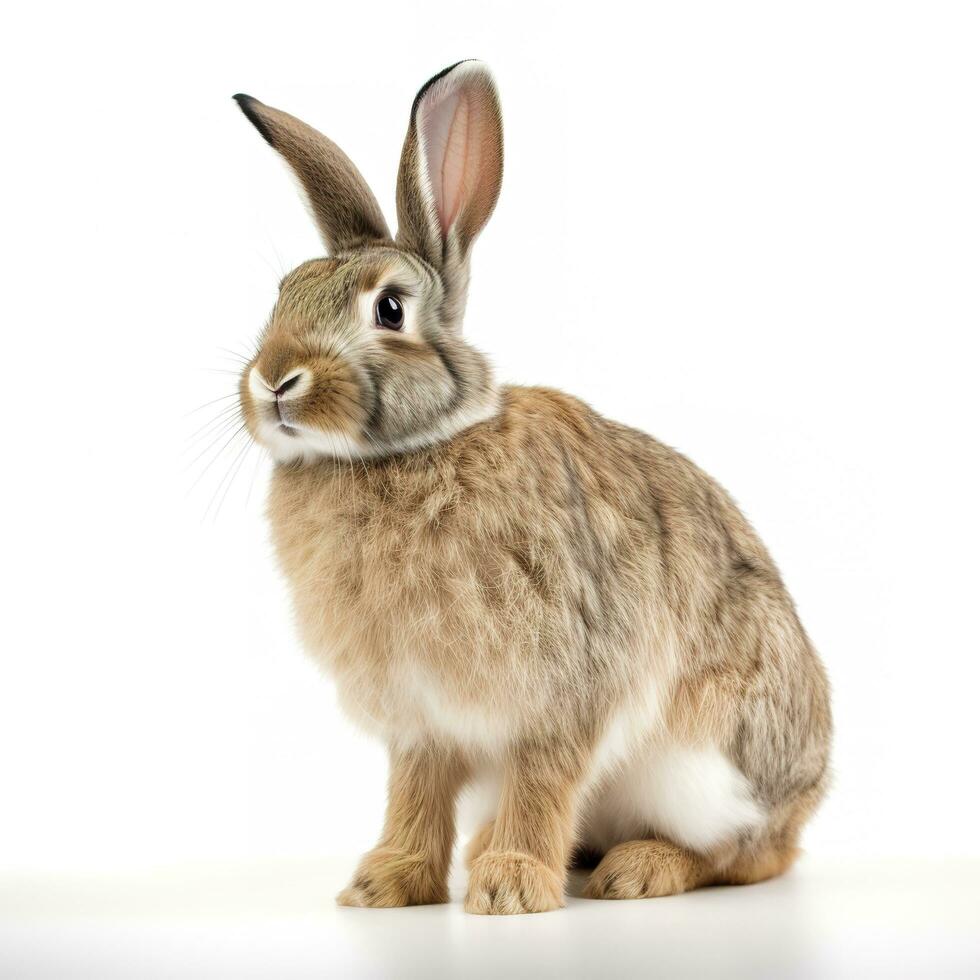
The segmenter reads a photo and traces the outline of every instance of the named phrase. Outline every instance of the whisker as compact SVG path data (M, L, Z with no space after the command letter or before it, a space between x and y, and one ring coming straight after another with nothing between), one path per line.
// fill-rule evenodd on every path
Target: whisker
M261 464L264 458L264 454L260 451L256 457L256 463L253 469L252 477L246 497L245 506L248 507Z
M202 410L207 407L220 401L239 396L239 392L234 392L217 397L209 401L186 413L183 417L186 418Z
M269 243L274 253L279 269L277 282L280 282L285 277L286 273L282 257L271 235L268 235Z
M250 362L252 358L243 354L240 352L224 347L219 347L218 350L230 356L241 363L246 365Z
M206 453L209 448L217 442L226 431L237 422L244 423L245 419L241 412L230 413L227 418L214 421L218 424L212 423L213 428L190 440L182 452L185 454L194 450L204 439L213 439L211 443L200 451L200 455ZM190 460L186 467L193 466L199 456Z
M357 489L353 458L353 446L347 433L343 432L342 434L348 450L348 457L345 461L349 470L351 489L351 494L353 499Z
M214 444L229 434L241 421L239 417L232 416L214 428L203 434L183 449L180 455L184 456L192 452L199 452L200 455L186 464L185 470L191 469L199 456L206 453ZM201 449L201 443L207 440L212 440L209 445Z
M244 420L241 424L215 454L213 458L208 462L195 480L190 489L193 490L197 485L223 451L234 441L236 437L244 431L246 427ZM221 437L220 435L191 462L186 469L190 469Z
M241 411L241 406L235 404L221 409L217 415L190 434L187 438L192 445L198 435L218 422L226 420L234 414Z
M225 475L219 483L204 514L205 520L224 484L224 489L212 515L212 522L216 521L222 505L249 451L255 445L249 439L237 453L229 466Z
M378 451L379 457L385 455L387 452L386 448L373 437L366 429L362 429L360 434L372 445L372 447Z

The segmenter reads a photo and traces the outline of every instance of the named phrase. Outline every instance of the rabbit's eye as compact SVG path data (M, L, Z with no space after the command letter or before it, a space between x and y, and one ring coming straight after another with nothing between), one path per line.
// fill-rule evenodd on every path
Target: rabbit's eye
M404 311L400 302L393 296L385 294L376 303L376 324L381 327L393 330L401 330L404 325Z

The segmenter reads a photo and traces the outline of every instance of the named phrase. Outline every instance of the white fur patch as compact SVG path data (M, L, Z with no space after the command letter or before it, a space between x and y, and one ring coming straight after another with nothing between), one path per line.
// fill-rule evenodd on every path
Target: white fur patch
M363 458L369 455L355 438L344 433L318 430L299 426L295 423L290 424L290 432L284 432L278 422L266 419L257 425L257 438L270 452L275 460L282 463L302 460L311 461L323 456L350 460Z
M663 685L659 679L652 679L639 690L630 701L611 718L595 751L589 774L584 783L587 789L595 785L612 770L618 768L656 729L661 719L661 701Z
M512 734L510 720L502 712L490 710L481 706L465 704L447 694L443 685L426 671L418 667L407 667L401 671L395 694L399 702L399 710L391 712L392 717L417 717L421 731L435 731L454 740L459 745L477 753L490 755L501 752Z
M765 821L764 809L754 800L747 779L716 746L691 746L653 740L631 758L627 764L604 783L593 801L586 805L580 819L580 833L585 842L603 850L622 842L659 834L676 843L696 851L704 851L738 834L761 826Z

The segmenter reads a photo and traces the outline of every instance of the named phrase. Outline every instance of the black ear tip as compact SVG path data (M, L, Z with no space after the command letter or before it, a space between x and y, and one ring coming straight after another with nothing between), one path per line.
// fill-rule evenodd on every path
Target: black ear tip
M419 104L426 93L434 84L449 74L461 65L473 62L479 62L481 59L469 58L464 58L448 66L439 72L427 81L418 92L412 105L411 116L412 121L414 121Z
M433 85L452 71L461 64L470 59L463 59L448 66L430 78L418 91L413 102L410 117L414 124L418 107L426 93Z
M239 93L232 96L243 113L254 126L267 143L274 145L266 122L258 112L257 107L263 105L258 100L249 95L243 93Z

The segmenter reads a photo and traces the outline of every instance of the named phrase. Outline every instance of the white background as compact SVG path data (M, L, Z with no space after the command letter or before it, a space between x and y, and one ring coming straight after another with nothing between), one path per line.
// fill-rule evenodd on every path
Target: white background
M25 872L154 868L172 862L351 856L374 843L384 804L385 753L342 720L326 680L299 648L261 514L268 464L250 449L225 494L238 447L191 440L228 400L192 411L235 388L233 351L250 345L272 304L280 274L322 250L285 169L229 99L241 90L308 120L348 150L393 222L394 176L413 93L433 72L465 56L484 58L497 76L505 113L506 173L498 210L477 246L466 329L508 382L553 384L684 451L731 490L774 554L832 678L837 725L834 789L806 835L807 851L830 858L980 856L976 770L978 489L976 380L980 245L980 15L972 3L670 4L412 4L22 5L6 14L0 56L4 98L2 172L3 535L0 706L0 868Z

